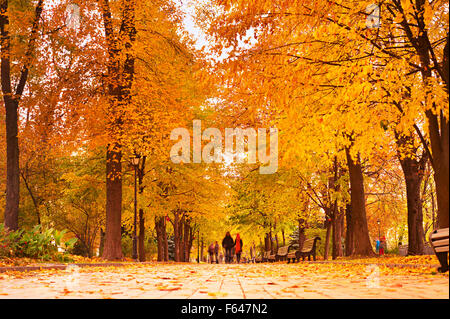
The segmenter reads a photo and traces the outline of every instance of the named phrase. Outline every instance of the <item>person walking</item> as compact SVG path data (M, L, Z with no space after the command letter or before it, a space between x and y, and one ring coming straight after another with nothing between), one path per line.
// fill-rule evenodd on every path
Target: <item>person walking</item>
M214 250L214 252L216 264L219 264L219 245L217 241L215 241Z
M214 257L215 247L214 243L211 243L208 248L208 251L210 263L213 263L214 261Z
M250 249L250 256L251 260L249 260L253 263L255 263L256 255L255 243L253 242L252 241L252 245Z
M237 263L241 263L240 262L242 251L243 243L241 238L240 237L239 232L236 236L235 243L235 251L236 255Z
M225 250L225 261L226 263L230 263L232 259L232 249L234 246L234 242L230 234L230 232L227 232L222 242L222 246Z

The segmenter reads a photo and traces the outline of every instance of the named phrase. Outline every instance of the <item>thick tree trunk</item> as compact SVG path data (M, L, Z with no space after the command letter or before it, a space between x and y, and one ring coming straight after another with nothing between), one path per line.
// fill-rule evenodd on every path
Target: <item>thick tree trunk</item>
M175 256L175 262L179 262L183 261L184 257L183 240L183 233L184 215L181 210L176 210L174 213L174 221L173 225L174 229L174 234Z
M338 257L339 257L343 256L342 245L341 246L342 230L343 232L342 226L344 217L344 213L342 212L338 212L340 211L336 208L334 213L334 217L332 220L332 231L333 235L332 240L332 259L334 260Z
M433 158L434 178L436 186L436 194L438 210L437 221L438 228L445 228L449 227L449 123L447 118L446 120L442 114L440 118L441 126L441 133L439 131L438 117L432 114L427 114L429 122L429 126L431 142L431 146L433 154Z
M117 260L123 258L121 243L121 224L122 202L122 178L121 174L122 170L122 165L121 163L122 153L118 144L111 148L108 148L107 155L107 165L106 194L106 224L105 241L103 254L103 258L110 260Z
M4 221L5 227L11 230L18 230L19 201L19 196L20 184L19 178L20 174L19 169L19 155L18 132L18 103L10 98L5 99L6 117L6 139L7 143L6 160L6 197Z
M423 255L424 247L423 209L422 207L421 184L424 176L424 172L427 160L426 155L423 155L419 161L409 155L404 153L413 146L413 136L409 135L402 135L396 134L396 140L398 147L398 157L404 174L406 187L408 216L408 255Z
M274 253L274 249L273 240L272 236L273 238L272 231L272 225L269 231L269 249L272 255Z
M350 178L351 194L351 218L353 233L354 247L352 255L363 256L375 256L370 240L368 229L365 206L365 199L364 182L361 164L360 162L359 155L356 161L352 159L349 149L347 147L346 152Z
M270 233L266 233L265 236L264 241L264 245L265 251L267 251L271 250L271 248L270 241L271 241L270 237Z
M345 250L345 256L351 256L353 253L354 248L353 229L352 225L354 224L352 222L351 205L347 203L345 211L346 225Z
M306 239L305 231L306 227L306 223L304 219L300 218L299 220L298 218L298 223L299 235L298 242L299 248L297 249L301 250L303 247L304 242Z
M424 248L424 244L423 240L424 236L422 206L420 194L421 177L412 172L410 169L404 169L407 195L408 218L408 255L419 255L423 254Z

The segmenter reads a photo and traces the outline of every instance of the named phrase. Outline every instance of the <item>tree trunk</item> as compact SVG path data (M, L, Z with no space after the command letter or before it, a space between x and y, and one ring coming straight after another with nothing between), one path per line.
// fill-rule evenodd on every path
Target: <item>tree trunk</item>
M186 218L184 214L183 215L181 219L179 230L179 242L180 242L179 246L180 250L179 255L180 259L179 260L180 262L184 262L185 260L185 235L184 237L185 231L185 224Z
M326 212L326 219L325 223L326 231L326 235L324 249L324 260L328 260L329 246L331 231L331 220L329 216L330 212Z
M272 248L274 248L272 236L272 226L269 231L269 249L272 255L274 253L274 249Z
M397 152L399 161L401 165L404 174L406 187L408 216L408 255L419 255L423 254L424 246L423 212L421 190L421 184L425 173L425 169L428 158L425 152L418 161L415 157L417 150L414 146L414 135L396 134Z
M184 224L183 243L183 250L184 248L183 254L184 252L183 261L185 262L189 262L189 254L190 256L189 246L190 230L189 219L185 217Z
M200 261L203 261L204 249L204 245L203 238L201 239L200 254Z
M189 234L187 248L187 257L186 259L189 263L190 259L190 256L193 245L194 237L194 231L192 226L190 224L189 227Z
M123 258L121 243L121 224L122 202L122 166L121 162L122 154L120 146L116 144L113 148L108 148L107 155L107 165L106 194L106 226L104 250L102 257L108 260L118 260Z
M264 242L264 247L265 251L267 251L271 250L270 243L270 233L266 233L265 235Z
M408 255L422 255L424 251L424 245L423 212L422 203L420 199L420 188L421 178L416 175L405 176L407 192L408 220Z
M351 191L351 218L353 233L354 247L352 255L363 256L375 256L370 241L367 222L365 206L365 199L364 182L361 164L358 155L356 161L352 159L349 148L346 148L347 162L349 170Z
M306 225L305 220L300 218L299 220L298 218L298 224L299 234L298 243L299 247L298 250L301 250L303 247L304 242L306 239L305 231L306 227Z
M419 171L418 164L409 158L407 159L401 160L405 178L407 197L408 219L408 255L419 255L423 254L424 248L424 244L423 239L424 235L423 222L423 215L420 188L422 180L422 175Z
M155 216L155 228L157 236L157 261L164 261L164 247L163 228L163 222L164 224L163 218L165 217L161 217Z
M166 218L164 217L162 224L162 229L163 247L163 254L164 258L162 259L166 262L169 261L168 244L168 239L166 229Z
M353 254L354 248L353 229L352 225L354 224L352 222L351 205L347 203L345 211L346 223L346 229L345 250L345 256L350 256Z
M13 231L18 229L19 199L20 182L19 181L19 155L18 132L18 103L13 100L8 98L9 99L5 99L6 119L6 139L7 143L6 158L6 193L5 212L4 219L5 227Z
M334 260L338 257L339 257L343 256L342 245L341 246L342 230L342 222L344 218L344 216L343 212L338 212L340 211L336 208L335 207L334 217L332 220L332 230L333 234L332 241L332 259Z
M179 223L180 225L179 213L177 209L175 212L174 210L174 219L173 223L174 233L174 257L176 262L179 262L180 260L180 229L179 231L180 226Z
M146 260L145 253L145 224L144 211L141 207L139 210L139 229L140 229L138 241L138 247L139 261L142 262ZM140 196L142 197L144 190L143 181L145 174L145 168L146 156L143 156L139 163L137 171L138 183L138 187Z
M99 252L99 256L102 256L104 248L105 233L101 227L100 232L100 241Z

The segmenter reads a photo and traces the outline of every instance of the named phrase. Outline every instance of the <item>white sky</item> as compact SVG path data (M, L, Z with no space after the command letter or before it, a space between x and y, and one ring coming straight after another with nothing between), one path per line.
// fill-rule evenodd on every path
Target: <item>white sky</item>
M203 46L208 47L209 43L206 38L206 37L202 31L195 23L193 17L195 13L195 5L202 1L200 0L183 0L179 2L181 2L181 6L185 14L184 24L185 28L193 37L196 41L196 48L200 50Z

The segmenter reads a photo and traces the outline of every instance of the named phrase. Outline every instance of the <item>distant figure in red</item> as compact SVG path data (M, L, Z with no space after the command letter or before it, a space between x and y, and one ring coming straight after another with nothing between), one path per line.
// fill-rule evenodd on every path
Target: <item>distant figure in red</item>
M239 232L236 236L235 243L235 250L237 261L237 263L240 263L240 260L242 251L243 243L241 238L240 237Z

